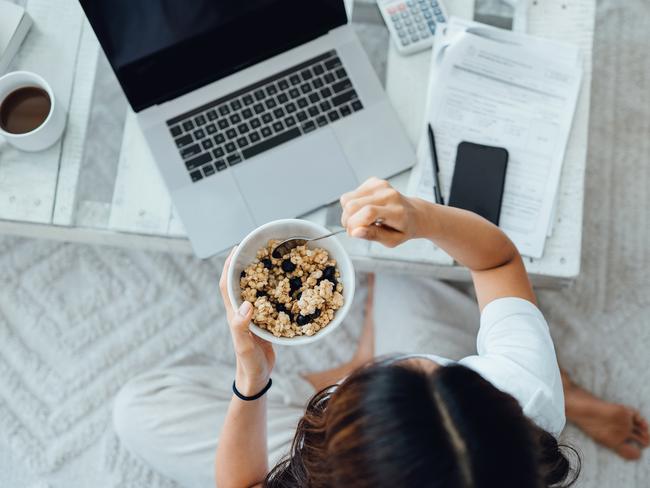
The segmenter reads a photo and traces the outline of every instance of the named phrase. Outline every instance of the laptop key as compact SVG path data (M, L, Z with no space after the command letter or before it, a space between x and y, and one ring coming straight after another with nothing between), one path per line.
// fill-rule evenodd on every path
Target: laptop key
M264 127L261 129L261 133L263 137L268 137L272 135L272 132L270 128L268 127Z
M279 81L278 84L279 89L283 91L288 89L289 88L289 84L286 79L283 79Z
M201 149L198 143L193 145L182 148L181 153L182 158L186 160L201 153Z
M312 131L316 129L316 126L314 122L312 121L308 121L302 125L302 129L304 133L307 133Z
M261 89L254 92L255 99L259 101L264 99L266 96L265 92Z
M238 154L235 154L228 156L227 161L230 166L233 166L243 161L242 157Z
M288 113L292 113L296 111L297 109L296 105L292 102L289 102L285 107L286 112Z
M204 153L186 161L185 164L188 170L191 171L211 161L211 155L208 153Z
M323 78L324 78L325 82L329 84L333 83L335 80L335 79L334 75L330 73L326 73Z
M284 116L285 114L285 113L282 107L277 107L273 112L273 116L274 114L275 118L280 118Z
M268 112L262 115L262 121L266 124L270 123L273 119L272 115Z
M305 97L301 97L303 98L298 99L297 103L299 108L303 108L307 107L308 103L307 99Z
M203 176L200 171L201 170L198 170L191 173L190 174L191 178L193 182L196 182L202 179L203 177Z
M238 130L240 134L243 134L249 131L250 129L251 128L247 124L243 123L245 124L241 124L238 126Z
M281 121L275 121L277 122L273 123L273 128L276 133L281 132L284 128L284 126Z
M226 136L228 139L232 139L236 137L237 135L237 133L235 129L231 128L226 131Z
M224 148L219 147L212 151L212 153L214 158L217 159L218 159L223 157L225 153L223 149Z
M275 95L277 92L278 91L275 85L268 85L270 86L266 87L266 93L270 96Z
M173 126L175 127L171 127L170 131L173 137L177 137L181 135L182 133L183 132L181 127L179 126Z
M289 92L289 96L293 99L298 98L300 95L300 91L296 88L292 88Z
M334 110L330 112L329 111L328 116L331 122L333 122L339 119L340 117L340 116L337 111Z
M312 87L309 83L303 83L300 88L303 94L306 94L312 91L313 88Z
M332 85L332 89L335 93L339 93L343 91L347 90L353 87L352 84L349 79L345 79L345 80L340 81Z
M316 93L311 93L308 97L311 103L317 103L320 99L319 95Z
M189 132L195 128L194 123L191 121L187 121L182 124L185 131Z
M246 106L251 105L254 101L253 97L250 95L246 95L243 97L243 101Z
M219 128L223 130L230 126L227 120L225 119L220 119L218 122L218 124Z
M211 110L207 112L207 118L211 121L213 121L217 119L218 117L217 113L215 110Z
M175 142L178 148L180 148L184 147L193 142L193 137L189 134L187 134L183 136L176 139L175 138Z
M213 165L211 164L209 164L202 167L203 172L206 177L215 174L215 169Z
M215 144L220 145L224 143L225 142L225 138L223 134L218 134L213 138L215 143Z
M332 107L331 103L330 102L326 100L326 101L321 102L319 106L322 111L324 112L329 111Z
M317 116L319 114L319 110L317 107L313 106L310 106L308 110L309 115L313 117Z
M362 101L356 100L352 102L351 107L352 105L352 110L355 111L355 112L360 110L363 109Z
M242 106L240 101L236 99L237 100L232 101L230 104L231 109L235 111L239 110Z
M332 97L332 90L328 87L324 87L320 92L322 98L329 98L331 95Z
M206 135L204 130L200 129L195 131L194 131L193 135L194 135L195 140L199 140L205 138Z
M278 146L295 138L300 136L301 132L298 128L294 128L258 143L242 150L242 153L246 159L253 157L261 153Z
M210 139L206 139L202 141L201 146L206 150L212 149L214 146L213 141Z
M223 116L225 116L230 113L230 110L228 106L227 105L223 105L219 107L219 113Z
M264 106L260 103L259 103L253 106L254 113L255 112L257 115L265 111Z
M351 110L349 106L347 105L343 105L345 106L340 107L339 112L340 110L341 115L344 117L351 114Z
M246 108L241 113L244 119L248 119L252 117L253 115L252 109Z
M277 102L273 99L267 99L265 103L266 106L268 110L272 109L277 106Z
M319 89L323 87L324 86L324 82L319 78L317 78L312 81L314 88Z
M287 127L290 127L296 125L296 119L292 116L290 116L284 119L284 121Z
M316 75L320 75L324 73L324 69L322 65L321 64L317 64L317 65L313 67L313 70Z
M260 119L258 118L253 118L249 123L252 128L255 129L260 127L261 125Z
M206 118L202 115L199 115L194 119L197 126L202 126L206 124L207 122Z
M345 69L346 68L340 67L342 68L337 69L335 73L338 79L342 79L347 77L347 73Z
M218 130L215 124L208 124L205 129L208 134L211 135L215 134Z
M301 72L302 79L306 81L307 80L311 79L313 77L313 73L308 69L306 69Z
M242 148L248 145L249 144L247 139L244 137L240 137L242 138L237 139L237 144L239 148Z
M326 68L329 70L332 70L341 66L343 65L338 57L334 57L334 58L329 59L324 63Z
M257 131L250 133L249 136L248 136L251 142L251 143L255 143L259 141L261 138L258 132Z
M303 122L308 119L306 112L302 111L301 111L296 114L296 118L297 118L299 122Z
M289 80L292 85L296 85L300 83L301 81L299 76L294 74L290 76Z
M242 121L241 116L237 113L234 114L230 116L230 121L232 124L236 124Z
M282 104L286 103L288 100L288 98L286 94L284 93L280 93L282 94L278 95L278 102Z
M320 116L316 118L316 122L319 127L323 127L323 126L327 125L328 121L327 118L323 115Z
M230 142L225 145L225 149L227 153L231 153L235 151L236 149L236 147L234 143L232 142Z
M354 89L347 91L340 94L332 98L332 102L334 106L338 106L357 98L357 95Z
M217 170L218 171L222 171L226 169L227 169L227 165L225 161L226 160L220 159L214 163Z

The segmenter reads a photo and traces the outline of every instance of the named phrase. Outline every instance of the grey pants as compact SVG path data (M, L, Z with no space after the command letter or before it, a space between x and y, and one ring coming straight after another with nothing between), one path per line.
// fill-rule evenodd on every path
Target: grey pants
M233 364L225 364L204 356L192 356L166 369L150 372L135 378L125 385L115 400L113 416L115 430L126 448L155 469L187 488L215 488L214 466L217 442L232 395L231 387L235 372ZM475 352L475 337L479 322L478 307L469 297L438 281L400 276L377 275L374 303L376 354L409 353L432 353L452 359L458 359ZM268 449L270 466L274 465L288 452L298 422L310 397L315 393L311 385L298 375L273 374L273 386L268 393Z

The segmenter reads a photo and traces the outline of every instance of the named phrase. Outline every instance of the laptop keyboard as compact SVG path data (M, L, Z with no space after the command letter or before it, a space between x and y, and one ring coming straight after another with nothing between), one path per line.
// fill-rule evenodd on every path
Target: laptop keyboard
M325 126L362 109L363 105L336 52L332 50L238 91L172 119L166 123L193 182L208 177L275 147Z

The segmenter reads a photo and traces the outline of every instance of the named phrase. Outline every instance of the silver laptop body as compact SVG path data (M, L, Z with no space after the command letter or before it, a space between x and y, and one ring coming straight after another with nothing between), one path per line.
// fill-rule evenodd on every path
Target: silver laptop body
M220 252L235 244L256 227L270 220L299 216L338 199L342 193L352 190L370 176L387 177L407 169L415 162L412 148L352 27L345 23L312 40L179 96L137 111L137 118L197 256L204 258Z

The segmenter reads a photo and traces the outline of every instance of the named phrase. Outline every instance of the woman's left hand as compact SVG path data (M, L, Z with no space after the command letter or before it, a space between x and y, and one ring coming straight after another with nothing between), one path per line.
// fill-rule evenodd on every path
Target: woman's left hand
M225 262L220 281L220 288L222 297L226 310L235 352L237 359L237 371L235 380L237 388L243 395L250 396L255 395L265 387L270 377L275 361L275 354L271 344L250 332L249 327L253 312L253 307L250 302L244 301L238 310L234 310L228 295L227 284L228 271L233 253L234 248Z

